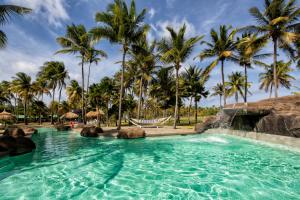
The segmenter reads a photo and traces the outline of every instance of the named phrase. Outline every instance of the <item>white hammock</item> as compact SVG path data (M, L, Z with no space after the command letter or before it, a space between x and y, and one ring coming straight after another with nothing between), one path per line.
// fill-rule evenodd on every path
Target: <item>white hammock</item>
M159 125L163 125L164 124L170 120L172 116L168 116L170 117L155 119L151 120L147 120L141 119L143 120L133 119L134 118L129 119L130 122L136 126L141 128L146 127L154 127L158 128Z

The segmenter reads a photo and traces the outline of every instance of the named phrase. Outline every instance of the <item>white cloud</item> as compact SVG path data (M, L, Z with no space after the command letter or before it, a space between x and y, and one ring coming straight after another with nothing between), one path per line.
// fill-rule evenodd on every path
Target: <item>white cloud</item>
M156 24L154 28L152 26L152 28L156 33L156 35L160 38L169 36L169 33L166 27L170 26L176 30L176 31L183 26L184 23L186 26L186 36L188 37L192 37L196 36L196 29L194 25L185 18L181 19L183 20L178 20L178 18L176 17L171 20L160 21Z
M29 16L33 16L35 19L39 20L41 16L46 19L47 19L49 24L56 26L61 26L63 21L69 20L69 16L66 9L65 8L65 0L11 0L7 2L13 3L17 5L21 5L33 9L33 14L29 15Z
M151 8L148 13L149 13L150 17L150 19L153 18L156 13L156 10L153 8Z

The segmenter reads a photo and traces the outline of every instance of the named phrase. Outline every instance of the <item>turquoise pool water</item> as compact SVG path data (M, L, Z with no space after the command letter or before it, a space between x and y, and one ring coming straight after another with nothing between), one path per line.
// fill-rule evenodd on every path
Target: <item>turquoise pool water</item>
M282 200L289 199L300 199L300 153L259 144L249 141L225 135L206 135L153 138L134 140L116 140L100 138L96 139L82 138L78 134L66 132L57 132L50 129L42 129L39 134L34 136L33 140L38 144L35 152L17 157L5 158L0 159L0 199L39 199L43 200L50 199L171 199L274 199Z

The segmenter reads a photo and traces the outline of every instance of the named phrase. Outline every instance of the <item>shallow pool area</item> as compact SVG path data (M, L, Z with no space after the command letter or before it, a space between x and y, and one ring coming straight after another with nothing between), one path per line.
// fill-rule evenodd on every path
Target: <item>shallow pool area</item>
M58 132L51 129L40 129L38 134L33 136L38 148L31 153L15 157L0 158L0 199L86 199L236 199L300 199L300 153L258 143L227 135L211 134L184 136L162 137L133 140L119 140L107 138L82 138L78 133L66 132Z

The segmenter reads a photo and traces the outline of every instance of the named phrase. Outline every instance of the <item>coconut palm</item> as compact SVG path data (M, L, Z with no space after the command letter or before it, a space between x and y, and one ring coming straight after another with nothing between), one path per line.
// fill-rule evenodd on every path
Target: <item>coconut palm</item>
M161 53L161 60L166 63L172 64L174 66L176 73L176 98L174 118L174 123L173 128L175 129L176 127L178 116L179 91L179 70L181 67L182 63L186 61L188 59L192 52L197 42L199 42L203 37L204 36L196 37L186 38L186 25L184 24L177 32L171 27L167 27L168 33L169 31L170 36L169 38L165 38L159 43L158 48Z
M87 95L89 92L90 76L90 69L92 64L95 63L97 66L99 61L100 62L102 58L107 58L107 54L102 50L98 50L93 47L89 47L91 48L88 48L85 58L84 57L85 62L89 64L88 70L87 85Z
M221 109L222 107L222 101L223 91L223 87L222 83L218 83L217 85L212 88L213 92L211 95L212 96L219 96L219 103Z
M13 15L21 15L26 14L31 12L31 9L14 5L0 5L0 26L2 26L8 23L10 19ZM7 41L7 37L5 33L1 30L0 31L0 48L4 48L6 45Z
M60 102L61 95L61 91L62 89L65 85L65 79L69 78L68 77L68 73L67 70L66 70L63 62L51 61L49 62L45 62L43 66L41 68L37 75L38 79L40 79L44 81L46 81L48 89L49 88L51 88L52 92L52 100L54 103L56 89L59 88L59 100ZM53 119L54 111L55 110L51 110L51 124L55 123L54 122L54 117Z
M239 95L244 98L245 79L245 75L244 77L241 72L232 72L232 74L228 76L228 82L225 83L228 89L228 93L227 96L235 96L235 100L237 104L238 103L239 97Z
M265 72L259 74L259 76L261 84L260 85L260 89L264 89L266 92L270 91L270 99L272 96L272 91L275 90L275 87L279 87L281 86L287 89L290 89L291 85L291 81L296 79L294 77L289 74L293 71L291 67L292 61L286 62L280 61L279 60L275 66L275 69L273 64L271 65L265 65ZM273 75L274 71L274 68L277 74L276 77L276 82L275 84L274 78L275 76Z
M253 64L260 64L262 60L263 59L272 55L273 54L265 53L261 53L262 49L266 45L267 41L266 37L258 37L257 34L256 34L244 33L241 38L237 37L237 44L236 53L234 56L233 61L237 62L240 66L244 67L244 82L245 80L244 87L244 102L247 103L248 89L248 69L251 69Z
M31 77L26 74L23 72L18 72L15 77L12 77L13 81L12 82L12 90L17 92L19 97L22 98L23 103L24 107L24 122L26 126L28 124L27 115L27 107L30 100L33 96L33 90Z
M130 51L131 60L128 63L129 66L131 66L131 69L137 67L136 71L132 70L136 75L138 79L139 89L139 95L138 110L137 117L139 120L142 105L143 87L143 86L147 86L147 83L150 82L152 73L155 69L156 59L157 57L154 52L155 50L156 43L154 40L150 45L148 42L146 38L147 37L141 37L141 39L135 43Z
M71 80L70 84L67 86L66 91L68 97L68 101L71 108L77 108L77 106L80 102L82 99L81 100L83 90L82 89L79 85L79 83L75 80Z
M67 26L66 35L61 37L57 37L57 42L61 45L63 49L56 52L56 54L80 54L81 60L81 64L82 88L84 91L85 84L84 71L84 67L85 59L88 55L88 50L92 47L93 43L92 39L91 34L87 32L85 27L83 26L85 25L77 25L72 24L72 25ZM84 123L86 122L85 119L85 99L84 92L81 93L82 97L82 114Z
M213 42L209 42L203 41L202 44L207 44L207 48L202 51L199 56L201 60L208 58L215 58L215 60L208 66L206 71L208 73L214 68L221 62L221 70L222 80L223 90L223 94L225 94L226 90L225 85L224 64L225 60L232 60L233 56L233 52L236 47L236 42L234 41L234 37L237 31L235 29L231 30L232 28L225 25L221 25L219 28L219 33L217 33L213 28L210 33L211 41ZM226 95L224 95L223 96L224 105L226 105Z
M37 77L37 79L33 84L34 89L35 93L38 97L39 98L40 98L42 102L43 100L44 94L49 95L51 95L50 89L48 88L47 81L41 77Z
M157 71L154 74L150 84L149 93L151 97L156 98L158 103L163 110L164 112L163 116L166 117L166 112L168 108L175 105L175 102L176 96L174 95L176 90L174 86L175 86L176 82L174 79L173 67L167 67L165 68L161 68Z
M197 115L198 111L197 107L199 106L197 104L203 96L205 98L207 97L209 93L205 88L205 84L208 80L208 76L203 69L200 68L196 66L189 66L189 68L186 68L183 74L182 74L184 89L185 87L185 91L190 98L191 99L189 100L194 99L195 109L195 123L197 123L198 116ZM189 111L190 113L190 109L189 107ZM190 119L189 122L190 124Z
M267 38L273 42L273 54L274 58L273 63L276 63L273 65L274 69L273 77L274 84L275 98L279 97L278 96L278 88L277 84L281 82L277 80L277 76L276 67L277 61L278 47L283 49L289 52L293 52L292 51L291 43L299 39L299 34L295 32L299 24L298 19L300 15L300 9L295 0L265 0L264 8L261 12L257 7L250 8L250 14L254 17L257 22L257 25L253 25L242 28L245 30L262 34Z
M128 8L124 0L115 0L114 3L108 5L106 12L98 12L96 15L96 22L102 23L102 25L92 29L91 31L97 41L98 40L103 37L108 39L110 42L115 43L122 45L123 54L122 61L121 80L119 102L118 125L118 129L122 128L121 127L122 107L123 94L124 90L123 86L125 65L125 59L131 44L139 39L143 35L144 35L148 28L143 22L146 12L143 8L142 12L137 14L134 0L131 1L130 8Z
M31 105L32 107L32 111L37 114L39 115L39 124L42 124L42 115L46 115L48 111L48 109L46 105L43 101L35 100L34 100Z

